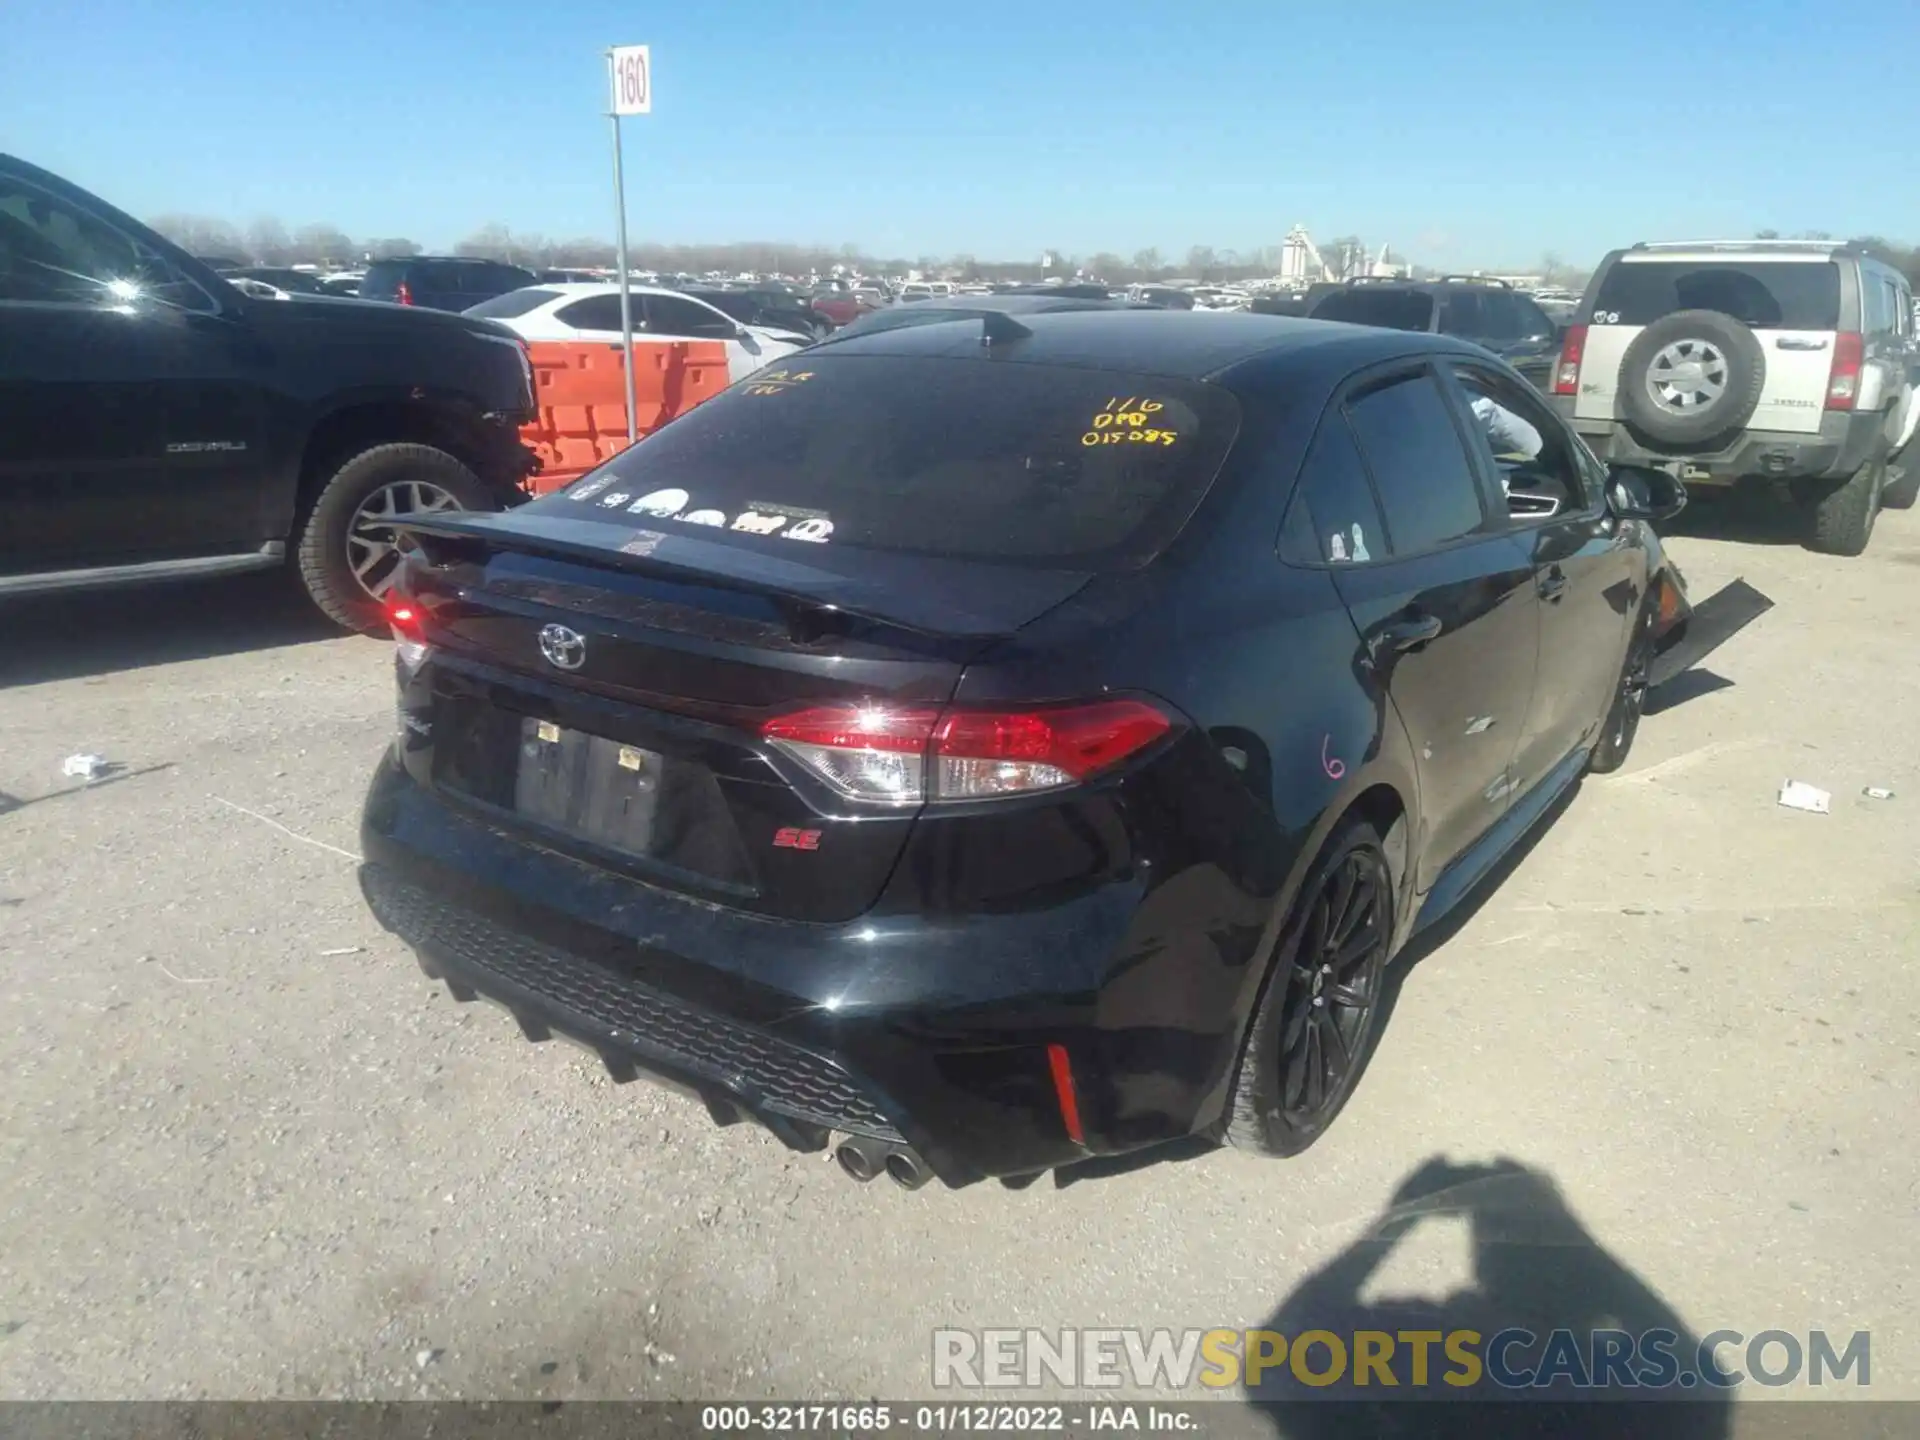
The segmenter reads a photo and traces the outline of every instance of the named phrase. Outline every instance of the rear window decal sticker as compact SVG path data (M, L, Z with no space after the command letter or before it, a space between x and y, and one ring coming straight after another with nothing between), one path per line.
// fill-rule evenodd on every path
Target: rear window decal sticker
M791 519L830 519L828 511L792 505L784 502L760 500L748 500L747 509L764 514L778 514Z
M821 518L808 518L800 521L784 532L785 538L816 543L825 543L831 535L834 527L831 521Z
M688 491L678 488L665 488L650 493L633 502L629 509L629 513L642 513L664 518L672 516L686 507L690 500Z
M1363 529L1360 523L1356 522L1351 526L1351 559L1356 562L1367 562L1371 558L1366 547Z
M583 480L568 489L565 493L570 500L583 501L594 497L616 482L617 476L610 474Z
M759 513L753 510L748 510L741 513L733 522L730 529L758 535L770 535L785 525L790 517L784 515Z
M616 491L599 500L600 505L605 508L618 508L624 505L632 498L629 492Z
M660 532L644 530L636 530L619 548L622 553L638 556L647 556L652 554L666 537Z
M701 509L678 516L677 518L688 524L712 527L724 527L728 520L723 512L711 509Z

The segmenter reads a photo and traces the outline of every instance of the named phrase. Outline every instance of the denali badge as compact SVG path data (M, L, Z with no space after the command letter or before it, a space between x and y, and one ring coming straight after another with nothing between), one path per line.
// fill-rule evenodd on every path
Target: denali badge
M565 670L577 670L583 665L586 655L585 638L571 628L557 624L548 624L539 631L538 641L541 652L547 661L556 667Z

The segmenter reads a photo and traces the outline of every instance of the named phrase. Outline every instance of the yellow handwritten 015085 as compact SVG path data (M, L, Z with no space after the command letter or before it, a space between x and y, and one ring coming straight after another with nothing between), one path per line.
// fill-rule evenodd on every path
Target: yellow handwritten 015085
M1129 443L1169 446L1175 444L1178 438L1178 431L1149 427L1144 429L1128 429L1124 430L1098 429L1086 432L1081 439L1082 446L1092 448L1105 445Z

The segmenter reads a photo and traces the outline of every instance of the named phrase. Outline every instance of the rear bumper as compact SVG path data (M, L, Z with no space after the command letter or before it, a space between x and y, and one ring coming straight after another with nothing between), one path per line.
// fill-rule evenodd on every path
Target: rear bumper
M451 806L387 759L373 778L363 824L362 888L378 920L415 949L428 973L506 1005L533 1039L555 1031L596 1049L619 1079L643 1071L700 1094L720 1121L750 1115L796 1148L817 1148L833 1130L912 1145L947 1184L1036 1171L1189 1133L1218 1112L1219 1088L1238 1028L1231 1006L1189 1033L1142 1025L1127 997L1162 960L1127 966L1140 887L1114 882L1045 910L933 920L880 907L859 921L831 925L772 920L674 894L529 844ZM1069 1138L1048 1056L1053 1044L1064 1046L1071 1062L1084 1141Z
M1884 442L1884 417L1878 412L1829 411L1823 414L1818 432L1741 431L1727 446L1715 451L1679 452L1644 443L1623 422L1590 420L1565 414L1567 402L1561 402L1563 414L1600 459L1611 462L1654 465L1685 464L1687 481L1727 484L1749 477L1768 479L1845 479L1875 458L1874 450Z

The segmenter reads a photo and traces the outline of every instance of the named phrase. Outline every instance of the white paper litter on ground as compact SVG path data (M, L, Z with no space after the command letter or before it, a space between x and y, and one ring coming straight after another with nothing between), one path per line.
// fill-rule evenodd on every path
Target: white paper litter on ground
M1875 786L1869 786L1864 788L1862 792L1865 797L1878 800L1889 800L1894 798L1894 791L1890 788Z
M89 781L99 778L104 774L108 763L103 757L90 754L75 754L67 757L63 763L62 774L67 777L80 778Z
M1831 796L1829 792L1803 782L1788 779L1783 782L1778 799L1778 805L1812 813L1829 814L1831 807Z

